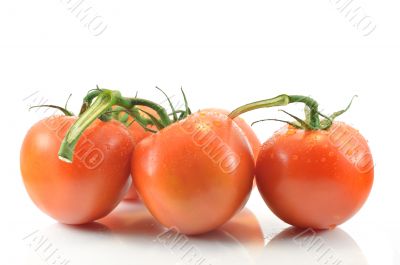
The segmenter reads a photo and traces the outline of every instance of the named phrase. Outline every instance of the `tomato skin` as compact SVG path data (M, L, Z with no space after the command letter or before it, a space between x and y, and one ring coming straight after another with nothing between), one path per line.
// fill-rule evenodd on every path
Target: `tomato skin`
M261 147L261 143L257 136L251 127L245 120L238 116L238 117L234 118L235 123L238 125L246 137L247 138L252 150L255 160L257 159L260 147ZM216 108L208 108L210 109L205 109L202 111L215 111L228 115L230 112L227 110Z
M132 122L130 126L128 128L129 131L132 135L134 139L135 143L138 143L145 138L153 134L152 132L146 130L141 126L140 126L138 122L133 122L132 123L133 119L130 115L128 121L128 123ZM156 117L158 117L158 115L156 111L148 107L144 106L143 106L138 107L142 110L147 112ZM157 130L156 126L149 125L148 128L155 130ZM140 114L146 117L146 114L142 113Z
M62 162L58 157L58 152L62 140L68 129L76 119L75 117L53 116L42 120L31 127L25 138L21 149L20 160L20 167L25 187L34 203L44 212L60 222L68 224L81 224L91 222L108 214L119 202L129 186L130 160L133 149L133 141L125 126L119 122L115 121L104 122L97 120L84 132L77 145L74 155L73 163Z
M248 140L252 150L254 157L256 161L261 144L257 136L252 129L246 122L245 120L240 117L236 117L234 120L243 132ZM137 122L133 122L131 126L129 126L129 130L131 133L136 143L138 143L145 138L151 135L152 133L143 129ZM124 199L134 201L139 200L139 198L135 188L133 184L132 184L129 190ZM227 110L215 108L209 108L202 111L213 111L222 113L228 115L230 112ZM140 108L149 113L157 117L157 113L152 109L144 106L140 106ZM128 123L133 120L130 116ZM154 126L149 128L157 129Z
M153 134L152 132L148 131L147 131L137 122L133 122L132 123L133 119L130 115L127 122L132 124L128 127L128 129L132 136L135 143L136 144L143 140L145 138ZM135 201L139 200L139 198L135 188L132 180L132 183L127 193L124 198L124 200L128 200ZM156 117L158 117L158 114L152 109L148 107L144 106L140 106L139 108L147 112ZM158 129L154 126L147 127L154 130Z
M310 131L298 130L287 126L274 134L261 148L256 165L256 180L258 188L264 200L271 210L282 220L292 225L303 228L310 227L316 229L329 229L341 224L351 217L359 210L366 200L372 187L374 173L372 157L367 142L360 133L348 125L336 121L328 131Z
M241 209L247 200L251 190L254 172L254 162L250 148L244 136L237 125L225 115L214 111L203 111L192 114L187 118L166 128L155 134L143 140L136 146L132 159L132 174L134 183L141 198L151 213L160 223L169 228L174 227L184 234L198 234L210 231L220 226L230 219L237 211ZM223 149L217 149L220 143ZM225 165L222 161L228 161Z

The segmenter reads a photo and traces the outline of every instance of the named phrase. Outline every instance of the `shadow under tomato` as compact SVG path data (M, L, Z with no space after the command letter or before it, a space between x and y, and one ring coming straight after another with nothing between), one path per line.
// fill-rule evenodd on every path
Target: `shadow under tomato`
M368 264L366 259L362 251L354 240L345 231L338 228L331 230L322 230L302 229L291 227L284 230L273 238L265 247L263 253L258 259L269 264L278 264L282 265L291 264L302 264L306 265L317 264L354 264L361 265Z
M164 228L154 219L142 203L133 203L123 201L113 212L107 216L97 221L105 225L114 233L121 236L128 236L130 237L135 236L148 237L153 239L159 234L163 232Z
M71 225L63 224L59 223L58 225L65 228L67 230L74 230L79 231L83 233L103 234L107 233L111 233L111 231L108 227L103 224L96 222L90 222L92 223L77 225Z
M71 225L59 223L56 223L44 229L43 231L47 232L50 236L55 235L63 235L59 238L64 241L68 241L69 239L73 240L74 238L78 240L89 240L93 238L106 237L111 237L112 233L110 229L105 225L97 222L91 222L91 223L79 225Z

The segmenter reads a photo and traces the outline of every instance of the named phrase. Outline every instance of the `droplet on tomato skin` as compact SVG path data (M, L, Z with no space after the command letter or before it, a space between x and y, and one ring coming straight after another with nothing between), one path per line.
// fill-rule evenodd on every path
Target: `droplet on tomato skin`
M296 132L296 130L294 129L288 129L286 133L286 135L294 135Z
M352 156L350 155L352 155L354 151L351 149L350 149L346 151L346 155Z
M213 122L214 126L219 127L221 126L221 122L217 120L216 120L214 121Z
M328 154L329 157L333 157L334 156L334 152L332 151L331 150Z
M292 158L294 160L298 160L298 155L293 155Z
M321 160L322 163L326 162L326 158L324 157L322 157Z
M307 163L311 163L311 159L307 159L306 163L307 161Z

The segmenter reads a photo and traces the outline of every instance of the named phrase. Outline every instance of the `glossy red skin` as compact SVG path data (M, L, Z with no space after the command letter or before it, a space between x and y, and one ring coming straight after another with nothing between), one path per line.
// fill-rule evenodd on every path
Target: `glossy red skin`
M145 138L153 134L152 132L146 130L140 125L136 122L133 122L128 128L128 129L132 136L135 143L135 145L141 141ZM124 200L138 201L139 197L134 186L133 181L127 193L124 197ZM158 116L156 112L152 109L148 107L144 106L140 106L140 110L141 109L155 116L156 117ZM132 122L134 118L130 117L129 116L128 121L128 122ZM156 130L158 129L153 126L149 126L150 129Z
M148 131L147 131L141 126L137 122L133 122L128 128L129 131L132 135L134 139L135 143L138 143L145 138L153 134L152 132ZM156 112L154 110L147 107L141 106L140 109L142 109L147 112L148 112L156 117L158 116ZM128 122L134 121L132 117L129 117ZM153 126L149 126L150 129L156 130L157 129Z
M238 126L227 116L218 112L210 111L203 111L191 115L187 118L166 128L155 134L141 141L136 147L132 159L132 174L135 186L142 200L154 217L162 224L167 227L174 227L183 234L198 234L207 232L217 228L230 219L237 211L241 209L247 200L251 190L254 172L254 163L252 153L246 139ZM217 142L226 144L224 149L232 152L213 152L209 150L218 146ZM231 161L233 164L224 164L219 161ZM219 139L215 143L212 139Z
M125 126L119 122L115 121L102 122L98 119L86 130L78 142L73 159L73 163L62 162L58 157L58 152L61 142L67 131L76 118L63 116L52 116L33 125L26 135L21 149L20 166L25 187L34 203L44 212L60 222L67 224L81 224L90 222L105 216L114 209L126 192L129 184L130 160L133 149L133 143L132 138Z
M254 132L252 128L240 117L236 117L234 120L243 132L248 140L252 150L254 157L256 161L261 144L257 136ZM129 131L131 132L136 143L138 143L145 138L151 135L152 133L143 129L136 121L129 127ZM124 199L134 201L139 200L139 198L135 188L133 184L132 184L129 190ZM202 110L204 111L214 111L222 113L227 115L231 112L223 109L213 108L212 108ZM141 106L141 108L153 115L157 116L157 113L153 110L147 107Z
M257 136L249 124L243 119L239 116L234 119L235 122L240 128L246 137L250 145L253 155L255 162L257 159L258 155L261 145L261 143ZM222 109L214 108L210 108L208 109L204 109L204 111L215 111L228 115L230 112L226 110ZM254 178L254 182L253 187L257 186L256 185L255 180Z
M135 142L136 143L140 142L142 140L147 137L151 135L153 133L144 130L139 124L135 122L135 123L132 124L128 129L132 135ZM138 201L139 199L138 195L132 181L130 186L125 196L124 195L124 200Z
M341 224L350 218L359 210L366 200L372 187L374 173L372 157L367 142L360 133L353 128L343 123L336 122L328 131L309 131L299 130L286 126L274 134L261 148L256 165L256 180L258 188L267 205L280 219L294 226L305 228L324 229L329 229Z
M252 150L254 157L256 161L261 145L261 143L257 136L251 127L245 120L238 116L234 120L235 122L240 128L248 140ZM228 115L230 112L227 110L215 108L211 108L207 109L204 109L204 111L215 111Z

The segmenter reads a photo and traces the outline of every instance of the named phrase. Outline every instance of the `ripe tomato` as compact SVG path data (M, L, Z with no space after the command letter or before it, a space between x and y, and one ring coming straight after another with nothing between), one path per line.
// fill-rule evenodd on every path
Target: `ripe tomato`
M126 124L130 124L129 125L128 129L132 136L135 143L136 144L153 133L144 129L143 127L130 116L129 116L127 122L126 120ZM135 188L132 181L132 183L127 193L124 198L124 200L130 200L134 201L139 200L139 198ZM147 112L156 117L158 116L156 112L152 109L148 107L144 106L140 106L139 108ZM150 125L148 128L156 130L155 126ZM121 111L120 116L125 114L126 113L122 112Z
M132 135L134 139L135 143L138 143L145 138L151 135L153 133L151 132L146 130L141 126L140 126L138 122L133 122L133 117L129 116L127 123L131 125L127 128ZM157 113L152 109L148 107L144 106L143 106L138 107L138 108L156 117L158 117ZM148 128L155 130L156 130L156 126L149 125ZM146 117L146 115L142 113L144 117Z
M80 224L90 222L106 215L116 206L125 194L129 184L130 160L133 148L132 138L125 126L119 122L114 120L103 122L97 119L93 124L88 127L79 140L74 155L73 164L65 163L58 158L58 152L61 142L69 128L76 118L63 116L53 116L37 122L28 132L24 140L21 151L20 162L21 172L25 186L33 202L43 211L60 222L68 224Z
M248 140L252 150L254 157L256 161L258 155L261 144L257 136L253 130L250 125L247 124L245 120L240 117L235 117L237 118L234 118L235 123L239 126ZM230 112L226 110L222 109L215 108L211 108L209 109L205 109L202 111L215 111L228 115Z
M344 222L356 213L366 200L372 187L374 171L372 157L367 143L360 133L348 125L336 121L328 130L304 130L286 126L274 134L261 148L256 165L256 180L259 191L270 209L285 222L298 227L309 227L317 229L325 229L332 228Z
M170 125L159 132L143 140L136 146L132 159L132 174L135 186L142 200L154 217L162 224L167 227L174 227L182 233L189 234L200 234L214 229L220 226L230 219L246 202L251 190L254 172L254 163L252 153L245 137L236 123L222 113L213 111L203 111L192 114L185 119Z

